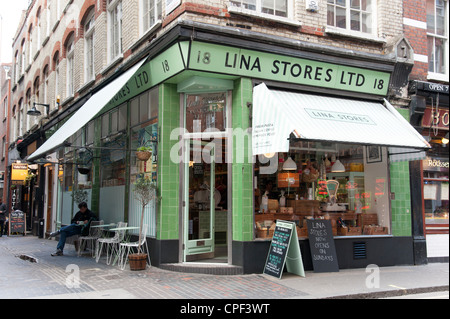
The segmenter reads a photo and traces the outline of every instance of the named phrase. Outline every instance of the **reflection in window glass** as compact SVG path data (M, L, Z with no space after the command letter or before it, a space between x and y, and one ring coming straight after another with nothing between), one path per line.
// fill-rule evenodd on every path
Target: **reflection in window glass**
M226 94L223 92L219 93L195 94L186 96L186 130L191 133L196 132L204 132L208 130L225 131L226 127Z

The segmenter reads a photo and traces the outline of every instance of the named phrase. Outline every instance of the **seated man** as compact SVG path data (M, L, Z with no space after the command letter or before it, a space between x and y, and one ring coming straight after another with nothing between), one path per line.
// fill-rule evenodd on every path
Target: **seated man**
M64 247L65 246L66 238L76 235L80 235L83 229L83 225L88 226L88 223L93 220L98 220L94 213L87 208L87 202L83 202L78 205L79 210L76 214L72 220L70 225L63 227L59 230L51 233L49 239L58 235L59 233L60 237L58 244L56 252L51 254L53 256L62 256Z

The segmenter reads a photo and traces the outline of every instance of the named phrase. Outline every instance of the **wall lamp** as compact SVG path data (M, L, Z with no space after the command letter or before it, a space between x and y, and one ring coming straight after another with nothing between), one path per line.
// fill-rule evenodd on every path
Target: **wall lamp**
M33 106L30 110L27 111L27 115L34 116L39 116L43 114L38 110L36 109L36 105L46 106L46 116L50 115L49 114L49 109L50 105L49 104L35 103L34 101Z

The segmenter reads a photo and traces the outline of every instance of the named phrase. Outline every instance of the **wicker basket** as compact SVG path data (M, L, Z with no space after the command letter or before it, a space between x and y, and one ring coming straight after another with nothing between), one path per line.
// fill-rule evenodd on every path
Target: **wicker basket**
M142 161L148 161L150 158L152 153L148 151L139 151L135 153L137 158Z
M147 254L142 253L140 254L131 254L128 256L130 268L130 270L134 271L139 270L145 270L147 262Z

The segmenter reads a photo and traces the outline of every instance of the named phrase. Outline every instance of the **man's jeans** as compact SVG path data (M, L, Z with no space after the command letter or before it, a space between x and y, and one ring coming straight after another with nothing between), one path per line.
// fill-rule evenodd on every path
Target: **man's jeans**
M60 238L57 247L59 250L63 251L66 242L66 238L72 236L81 234L81 230L82 226L75 224L71 224L60 229Z

